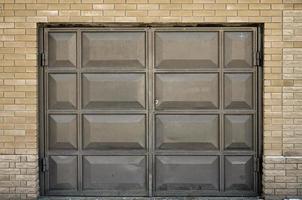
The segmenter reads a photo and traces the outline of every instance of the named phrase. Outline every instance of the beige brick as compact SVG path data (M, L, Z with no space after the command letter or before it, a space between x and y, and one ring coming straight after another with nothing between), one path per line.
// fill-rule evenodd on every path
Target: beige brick
M266 4L263 3L259 4L249 4L249 9L258 10L262 10L271 9L271 4Z
M249 4L227 4L226 6L227 10L247 10L249 6L247 5Z
M106 9L111 10L115 8L115 5L113 4L93 4L93 9L100 10L108 10Z

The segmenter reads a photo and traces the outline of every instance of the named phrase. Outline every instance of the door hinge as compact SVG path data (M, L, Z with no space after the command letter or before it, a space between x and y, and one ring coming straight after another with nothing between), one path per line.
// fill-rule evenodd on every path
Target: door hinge
M39 65L42 67L46 66L45 65L45 59L46 61L45 57L45 53L43 52L39 54Z
M260 67L262 64L262 55L260 51L257 51L256 54L256 66Z
M45 172L47 169L47 163L46 158L40 158L40 170L41 172Z
M256 158L255 161L255 169L254 167L255 172L260 172L261 163L261 159L260 158Z

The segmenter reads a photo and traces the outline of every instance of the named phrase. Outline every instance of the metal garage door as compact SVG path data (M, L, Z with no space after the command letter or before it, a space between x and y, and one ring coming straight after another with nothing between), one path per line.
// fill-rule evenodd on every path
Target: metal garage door
M128 196L253 196L258 194L259 173L258 158L260 154L259 135L261 118L260 91L258 31L257 27L174 27L100 28L84 27L58 28L43 28L41 39L41 88L40 92L41 130L41 191L43 195Z

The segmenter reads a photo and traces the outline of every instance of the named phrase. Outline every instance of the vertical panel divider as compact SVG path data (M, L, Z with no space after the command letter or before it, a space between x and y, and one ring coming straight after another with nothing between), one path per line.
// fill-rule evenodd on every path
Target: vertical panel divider
M81 113L82 105L82 97L81 99L82 93L82 86L81 88L82 82L82 73L81 75L82 67L81 57L82 53L81 34L81 29L78 29L77 32L77 46L76 44L77 51L76 56L77 54L77 84L78 90L77 88L78 93L77 95L78 107L77 105L78 110L77 114L78 120L78 146L78 153L79 151L78 158L78 190L80 193L83 189L82 172L83 174L82 165L82 118L82 111Z
M154 134L155 128L154 121L155 123L154 112L154 73L154 69L153 71L154 65L154 29L149 27L148 32L148 63L148 85L149 87L147 93L148 91L148 97L149 102L148 107L149 125L148 138L149 139L148 144L148 153L149 167L148 171L149 179L149 197L154 196L155 176L155 168L154 149Z
M46 161L47 165L49 166L49 162L48 143L48 139L49 141L48 134L48 70L44 65L44 73L43 71L44 78L43 83L44 81L44 95L45 93L44 102L44 107L45 111L44 115L45 129L44 128L45 134L44 146L45 154L44 154ZM45 58L46 60L45 62L47 66L48 60L48 29L44 29L44 52L46 56ZM44 188L45 193L49 192L49 171L47 168L46 171L44 175L45 181L44 179L45 186L45 190Z
M38 106L39 114L39 127L38 125L39 131L38 137L39 139L39 150L40 148L39 154L39 158L41 158L37 161L41 162L41 159L45 160L46 158L46 154L47 150L45 149L46 133L46 123L45 112L46 114L45 105L46 105L45 100L45 94L46 94L44 89L45 83L44 84L45 78L45 71L44 66L39 66L39 62L38 65L39 68L38 73L38 91L39 95L40 95L38 100L39 104ZM44 53L45 49L44 50L45 42L45 38L46 40L44 33L45 29L41 27L38 30L38 42L39 40L38 49L38 53ZM40 174L39 172L40 180L39 185L41 189L40 191L43 196L45 193L45 182L46 178L45 177L45 173L43 173L41 167L43 167L44 166L40 166Z
M220 187L220 191L225 191L224 184L224 152L223 154L224 148L224 116L223 112L224 108L224 36L224 32L221 28L219 31L219 66L220 70L219 75L219 113L219 136L220 142L219 140L220 154L220 158L219 177Z

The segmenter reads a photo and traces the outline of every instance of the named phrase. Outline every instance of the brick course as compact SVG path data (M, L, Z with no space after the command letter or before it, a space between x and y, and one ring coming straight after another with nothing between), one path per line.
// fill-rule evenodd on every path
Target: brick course
M302 72L300 68L302 64L302 0L296 0L0 0L0 199L35 199L38 194L38 173L37 100L37 67L36 63L37 43L37 37L36 30L38 22L180 22L254 22L265 23L264 44L264 141L263 185L264 195L268 198L275 199L293 196L302 196L302 133Z

